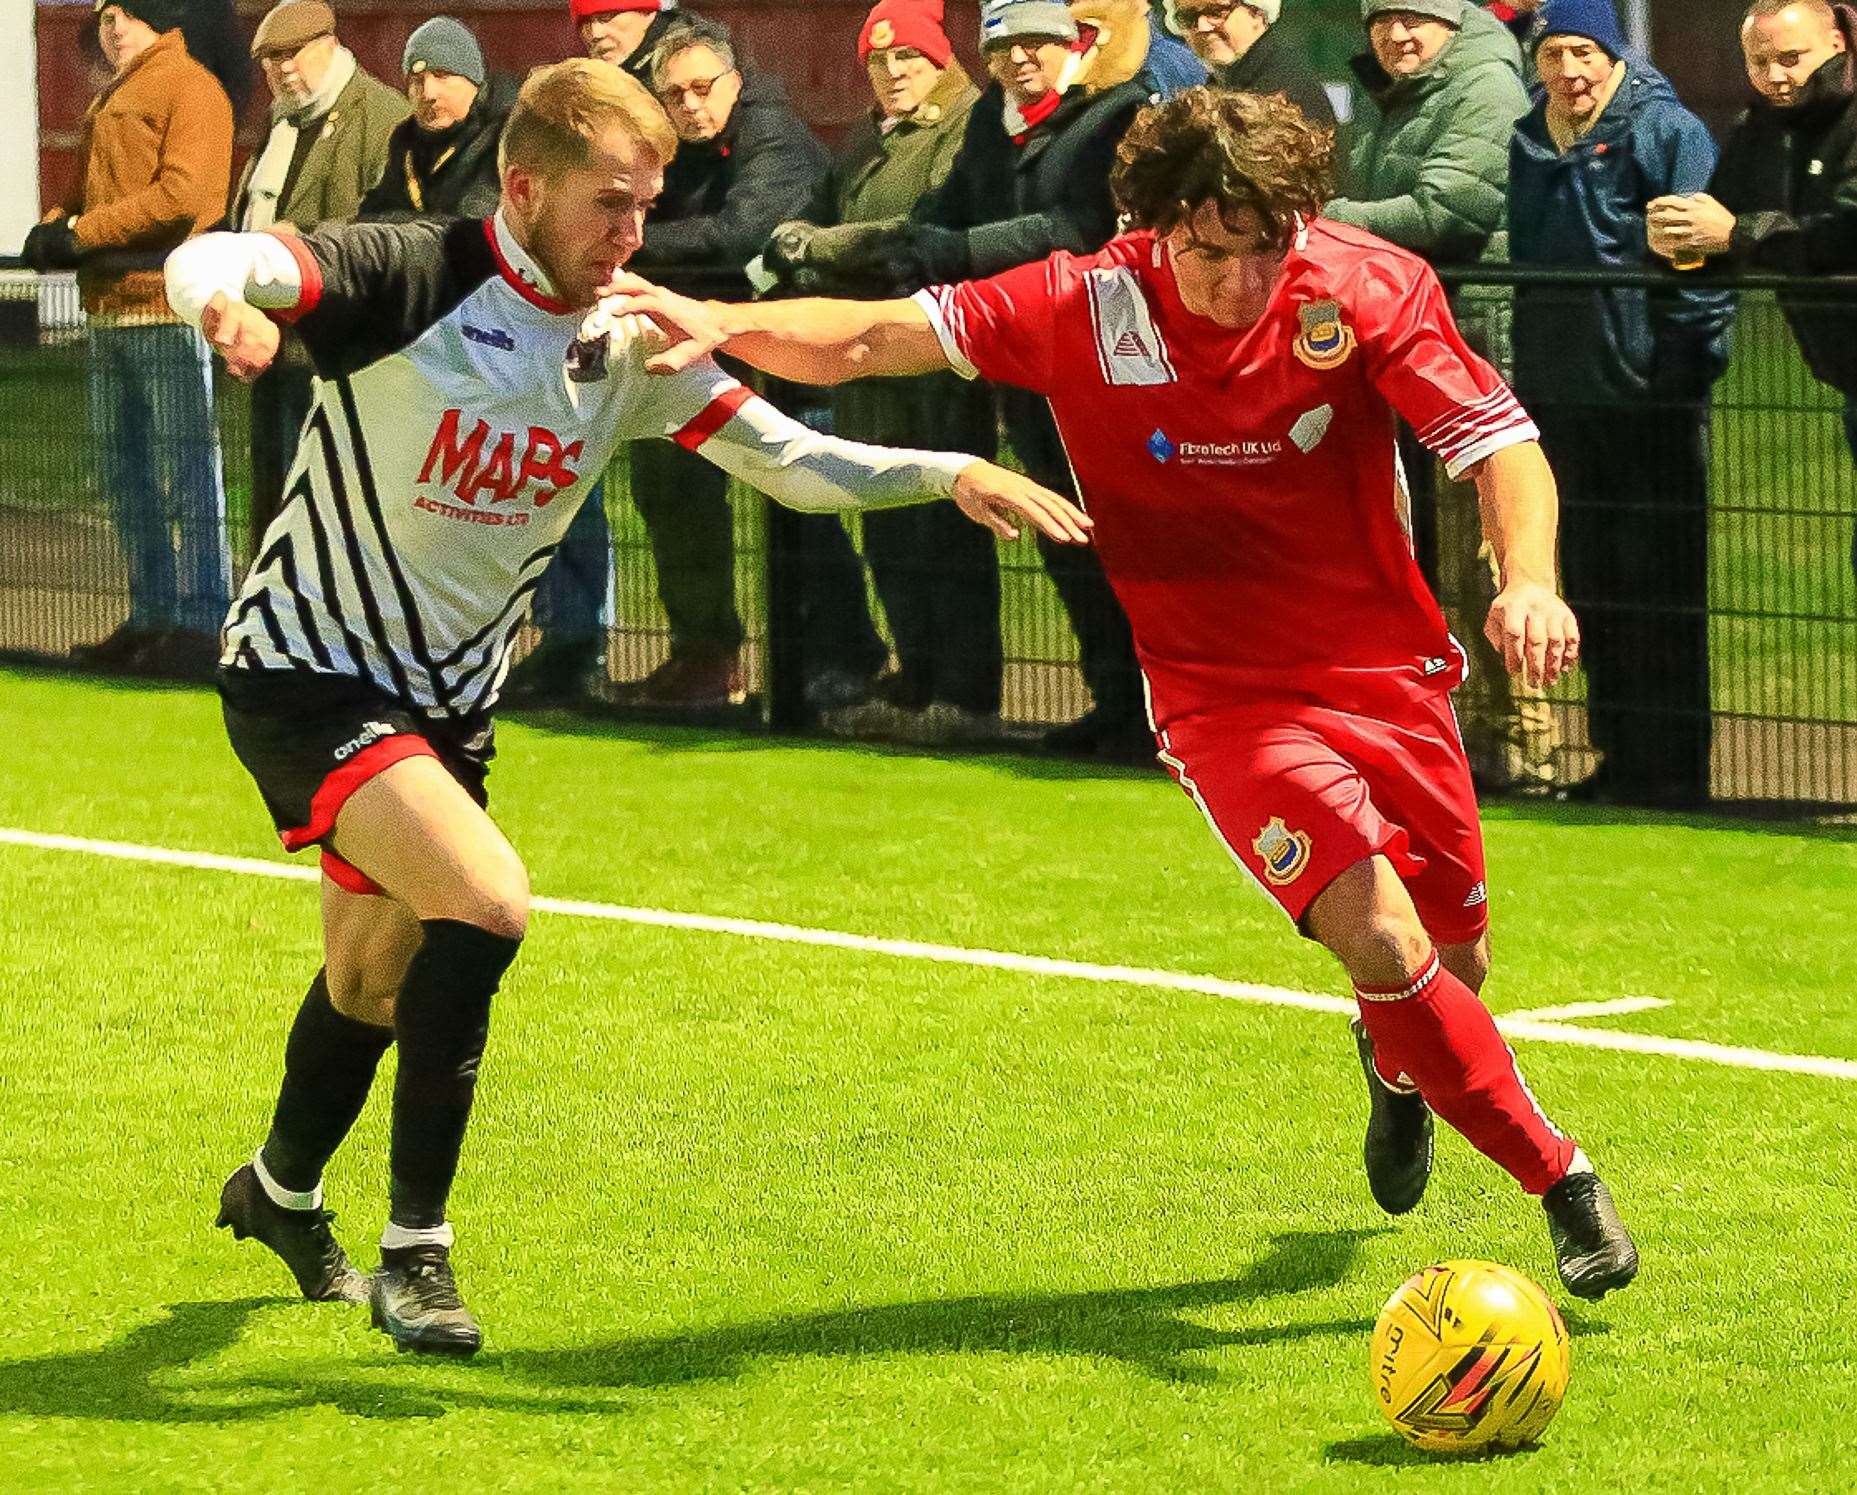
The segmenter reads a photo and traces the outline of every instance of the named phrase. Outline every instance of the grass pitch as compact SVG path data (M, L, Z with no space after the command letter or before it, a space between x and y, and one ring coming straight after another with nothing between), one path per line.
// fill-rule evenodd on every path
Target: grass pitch
M1367 1335L1381 1301L1410 1270L1444 1256L1490 1256L1555 1285L1540 1212L1451 1136L1426 1204L1397 1224L1377 1216L1359 1173L1360 1081L1340 1018L1178 993L539 913L500 1002L456 1205L459 1274L488 1342L468 1366L399 1358L357 1310L293 1302L281 1267L210 1227L219 1184L263 1134L287 1024L318 955L310 885L0 844L0 1264L0 1484L9 1489L1071 1489L1438 1490L1828 1490L1848 1483L1857 1320L1851 1311L1851 1081L1521 1041L1534 1088L1607 1172L1638 1235L1646 1269L1630 1292L1568 1313L1576 1337L1570 1401L1536 1452L1451 1464L1409 1451L1382 1426L1367 1389ZM1179 791L1154 774L1080 776L1034 761L911 757L543 719L504 726L492 802L547 895L1195 972L1339 994L1337 975L1247 888ZM1673 1005L1584 1025L1857 1060L1857 884L1850 833L1593 813L1497 810L1490 822L1499 1010L1650 994ZM222 744L212 697L0 673L10 772L0 778L0 826L238 855L276 856L256 796ZM384 1211L384 1086L327 1181L351 1252L367 1266Z

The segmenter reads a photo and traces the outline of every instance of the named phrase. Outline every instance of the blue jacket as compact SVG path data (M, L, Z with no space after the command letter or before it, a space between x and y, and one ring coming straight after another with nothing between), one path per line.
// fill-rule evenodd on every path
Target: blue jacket
M1516 264L1594 267L1662 268L1646 243L1646 211L1653 198L1707 190L1716 160L1716 147L1705 125L1681 104L1668 81L1641 57L1626 54L1627 75L1594 129L1562 155L1549 137L1544 98L1518 124L1511 143L1510 256ZM1514 319L1515 383L1525 402L1608 405L1621 401L1704 400L1727 363L1733 294L1687 286L1672 273L1670 291L1534 287L1517 290Z
M1162 97L1170 97L1191 87L1208 83L1210 76L1207 68L1185 44L1162 28L1159 16L1149 9L1150 43L1146 64L1147 70Z

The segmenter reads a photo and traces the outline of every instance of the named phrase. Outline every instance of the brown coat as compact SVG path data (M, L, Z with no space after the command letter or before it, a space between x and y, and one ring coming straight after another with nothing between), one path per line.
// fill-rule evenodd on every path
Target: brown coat
M84 310L94 315L171 317L159 268L127 271L109 266L115 250L150 260L221 221L230 183L233 127L230 103L215 77L188 55L180 31L166 32L99 93L87 111L81 140L82 178L57 214L77 214L76 238L84 254L104 257L96 268L79 268Z

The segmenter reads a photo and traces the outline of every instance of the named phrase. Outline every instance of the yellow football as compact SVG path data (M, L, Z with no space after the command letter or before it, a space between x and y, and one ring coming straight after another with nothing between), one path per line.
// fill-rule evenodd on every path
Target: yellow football
M1496 1263L1459 1260L1425 1268L1398 1287L1381 1311L1372 1340L1371 1379L1376 1403L1396 1431L1414 1445L1434 1452L1517 1447L1537 1441L1561 1406L1570 1376L1570 1343L1562 1317L1543 1289L1524 1275Z

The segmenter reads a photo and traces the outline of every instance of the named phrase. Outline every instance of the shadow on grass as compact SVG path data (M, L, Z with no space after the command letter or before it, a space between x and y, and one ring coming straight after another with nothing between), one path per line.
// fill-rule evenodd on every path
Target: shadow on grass
M1199 1310L1333 1288L1350 1272L1363 1242L1378 1231L1279 1234L1251 1268L1236 1278L1157 1287L1067 1294L995 1295L930 1300L772 1319L697 1333L644 1337L558 1350L518 1350L482 1355L473 1363L397 1361L354 1370L291 1366L288 1370L180 1379L178 1374L233 1347L259 1310L303 1304L282 1297L170 1305L160 1318L103 1347L0 1363L0 1415L168 1424L248 1422L319 1405L360 1418L433 1418L463 1407L524 1413L612 1415L627 1408L620 1398L565 1399L561 1391L651 1390L735 1378L763 1359L910 1354L1020 1354L1114 1360L1167 1382L1211 1382L1217 1372L1186 1357L1225 1346L1264 1346L1369 1331L1371 1322L1359 1319L1269 1324L1233 1330L1207 1328L1184 1315ZM531 1384L526 1392L501 1381L479 1391L454 1382L487 1373Z
M1229 1346L1266 1345L1369 1332L1372 1322L1358 1319L1273 1324L1232 1330L1209 1328L1183 1315L1198 1310L1334 1288L1350 1273L1362 1243L1378 1231L1284 1233L1274 1238L1267 1252L1240 1277L1157 1287L1068 1294L994 1295L929 1300L773 1319L692 1334L639 1338L551 1351L512 1351L493 1357L498 1366L526 1379L551 1385L646 1388L734 1378L761 1360L907 1354L1018 1354L1115 1360L1172 1383L1217 1380L1217 1372L1186 1358L1198 1352Z
M774 751L790 754L810 752L842 759L848 756L897 760L931 760L987 768L1011 777L1056 780L1165 779L1159 760L1125 763L1052 755L1042 750L1035 730L1000 741L972 745L927 747L896 742L849 740L815 732L772 732L734 708L725 708L710 716L654 719L647 715L539 708L499 711L496 718L547 736L623 742L660 756L679 753L740 754Z
M99 1349L0 1362L0 1415L164 1424L220 1424L267 1418L284 1412L322 1406L362 1418L432 1418L461 1407L523 1412L578 1412L608 1416L619 1408L612 1401L574 1402L520 1393L481 1392L429 1384L398 1384L381 1378L293 1369L286 1373L171 1380L172 1376L228 1350L238 1342L255 1313L284 1306L335 1318L342 1310L307 1306L295 1298L272 1297L168 1305L162 1317ZM395 1368L382 1364L376 1370L389 1376Z
M1475 1450L1457 1453L1428 1452L1415 1447L1393 1433L1387 1433L1330 1442L1323 1448L1323 1460L1329 1463L1349 1463L1378 1467L1397 1467L1505 1463L1532 1458L1539 1450L1535 1447L1512 1449Z

